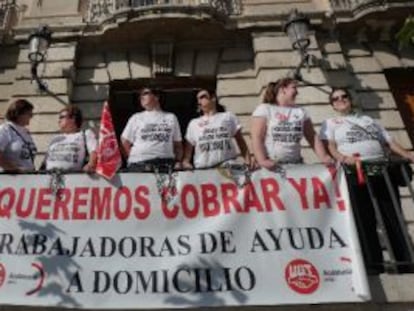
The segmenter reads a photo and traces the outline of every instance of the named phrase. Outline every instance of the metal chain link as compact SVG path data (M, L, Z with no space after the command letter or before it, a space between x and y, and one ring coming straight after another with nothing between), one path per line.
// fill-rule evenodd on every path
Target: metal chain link
M177 194L176 183L177 178L178 174L177 172L173 172L173 167L169 165L167 173L160 173L159 165L153 165L153 169L156 180L156 184L158 192L162 201L167 203L167 204L171 202Z
M230 178L234 181L238 188L242 188L247 184L251 182L251 172L249 167L245 164L240 164L223 163L222 168L226 169Z
M49 172L50 174L49 187L52 191L53 196L59 197L60 195L60 191L65 188L65 176L62 170L55 169Z

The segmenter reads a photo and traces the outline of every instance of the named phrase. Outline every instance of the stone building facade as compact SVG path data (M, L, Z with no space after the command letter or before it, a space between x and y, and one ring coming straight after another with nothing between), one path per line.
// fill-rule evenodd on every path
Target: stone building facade
M129 112L135 109L137 89L146 85L158 86L167 92L167 106L174 111L190 116L188 110L194 109L194 90L200 87L208 87L216 90L221 103L238 115L243 125L246 138L249 142L249 117L255 106L259 103L263 89L267 83L292 73L300 61L300 55L292 49L292 44L282 28L291 9L299 9L310 18L312 27L309 66L301 70L304 82L300 83L298 102L307 108L316 126L333 114L326 98L331 86L350 86L362 110L381 122L403 146L411 149L414 137L414 46L399 47L394 37L405 19L414 9L414 1L404 0L295 0L291 1L271 0L0 0L0 121L3 117L9 101L18 97L25 97L35 105L35 115L29 127L37 143L40 159L52 135L58 130L57 113L69 102L79 105L83 111L89 127L98 127L102 104L109 99L119 130ZM363 310L414 310L414 275L383 275L370 279L375 302L351 307ZM39 65L38 72L53 94L39 92L36 83L32 81L28 51L28 37L37 27L46 24L53 30L52 41L47 53L47 61ZM404 199L404 212L410 231L414 233L414 202ZM350 305L312 307L311 308L349 310ZM306 146L305 162L318 161ZM301 307L286 310L306 310Z

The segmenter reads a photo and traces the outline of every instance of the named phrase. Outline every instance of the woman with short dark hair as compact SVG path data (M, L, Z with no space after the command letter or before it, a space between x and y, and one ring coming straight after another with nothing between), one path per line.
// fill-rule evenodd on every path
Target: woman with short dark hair
M130 117L121 135L121 140L122 146L127 157L127 165L130 171L148 171L156 168L169 171L174 167L178 169L181 165L182 155L182 139L181 132L177 118L173 113L163 111L160 102L161 93L157 90L146 87L140 90L140 104L144 109L144 111L136 113Z
M245 163L249 166L251 165L250 153L241 131L241 124L233 113L225 111L224 107L218 103L216 94L212 91L202 89L197 92L197 102L201 116L191 120L187 128L186 137L186 145L183 163L183 167L189 169L193 168L191 161L191 157L194 150L194 166L197 168L203 168L214 167L222 164L231 163L238 155L238 151L233 142L233 138L235 140Z
M60 169L66 171L81 171L92 173L95 171L97 159L96 151L97 145L97 140L95 135L92 130L81 130L83 119L81 110L76 105L69 105L60 111L58 119L58 123L61 133L53 137L49 145L45 159L45 166L46 170Z
M6 122L0 126L0 166L4 171L17 172L23 172L34 171L34 160L37 150L29 131L26 127L28 126L33 115L33 105L28 101L24 99L17 99L9 105L6 114Z

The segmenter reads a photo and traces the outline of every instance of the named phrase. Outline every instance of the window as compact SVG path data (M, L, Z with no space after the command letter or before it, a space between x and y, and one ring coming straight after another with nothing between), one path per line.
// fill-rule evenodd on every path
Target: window
M401 69L390 69L385 71L385 75L389 84L402 118L406 129L409 136L412 144L414 145L414 69Z

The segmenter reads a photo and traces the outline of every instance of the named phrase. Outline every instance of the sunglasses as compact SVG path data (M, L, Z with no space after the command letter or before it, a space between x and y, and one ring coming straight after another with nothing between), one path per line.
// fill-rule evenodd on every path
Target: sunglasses
M205 99L209 99L209 98L208 94L202 94L198 96L197 97L198 100Z
M335 102L341 100L347 99L350 97L346 94L342 94L344 95L340 95L338 96L332 97L332 102Z

